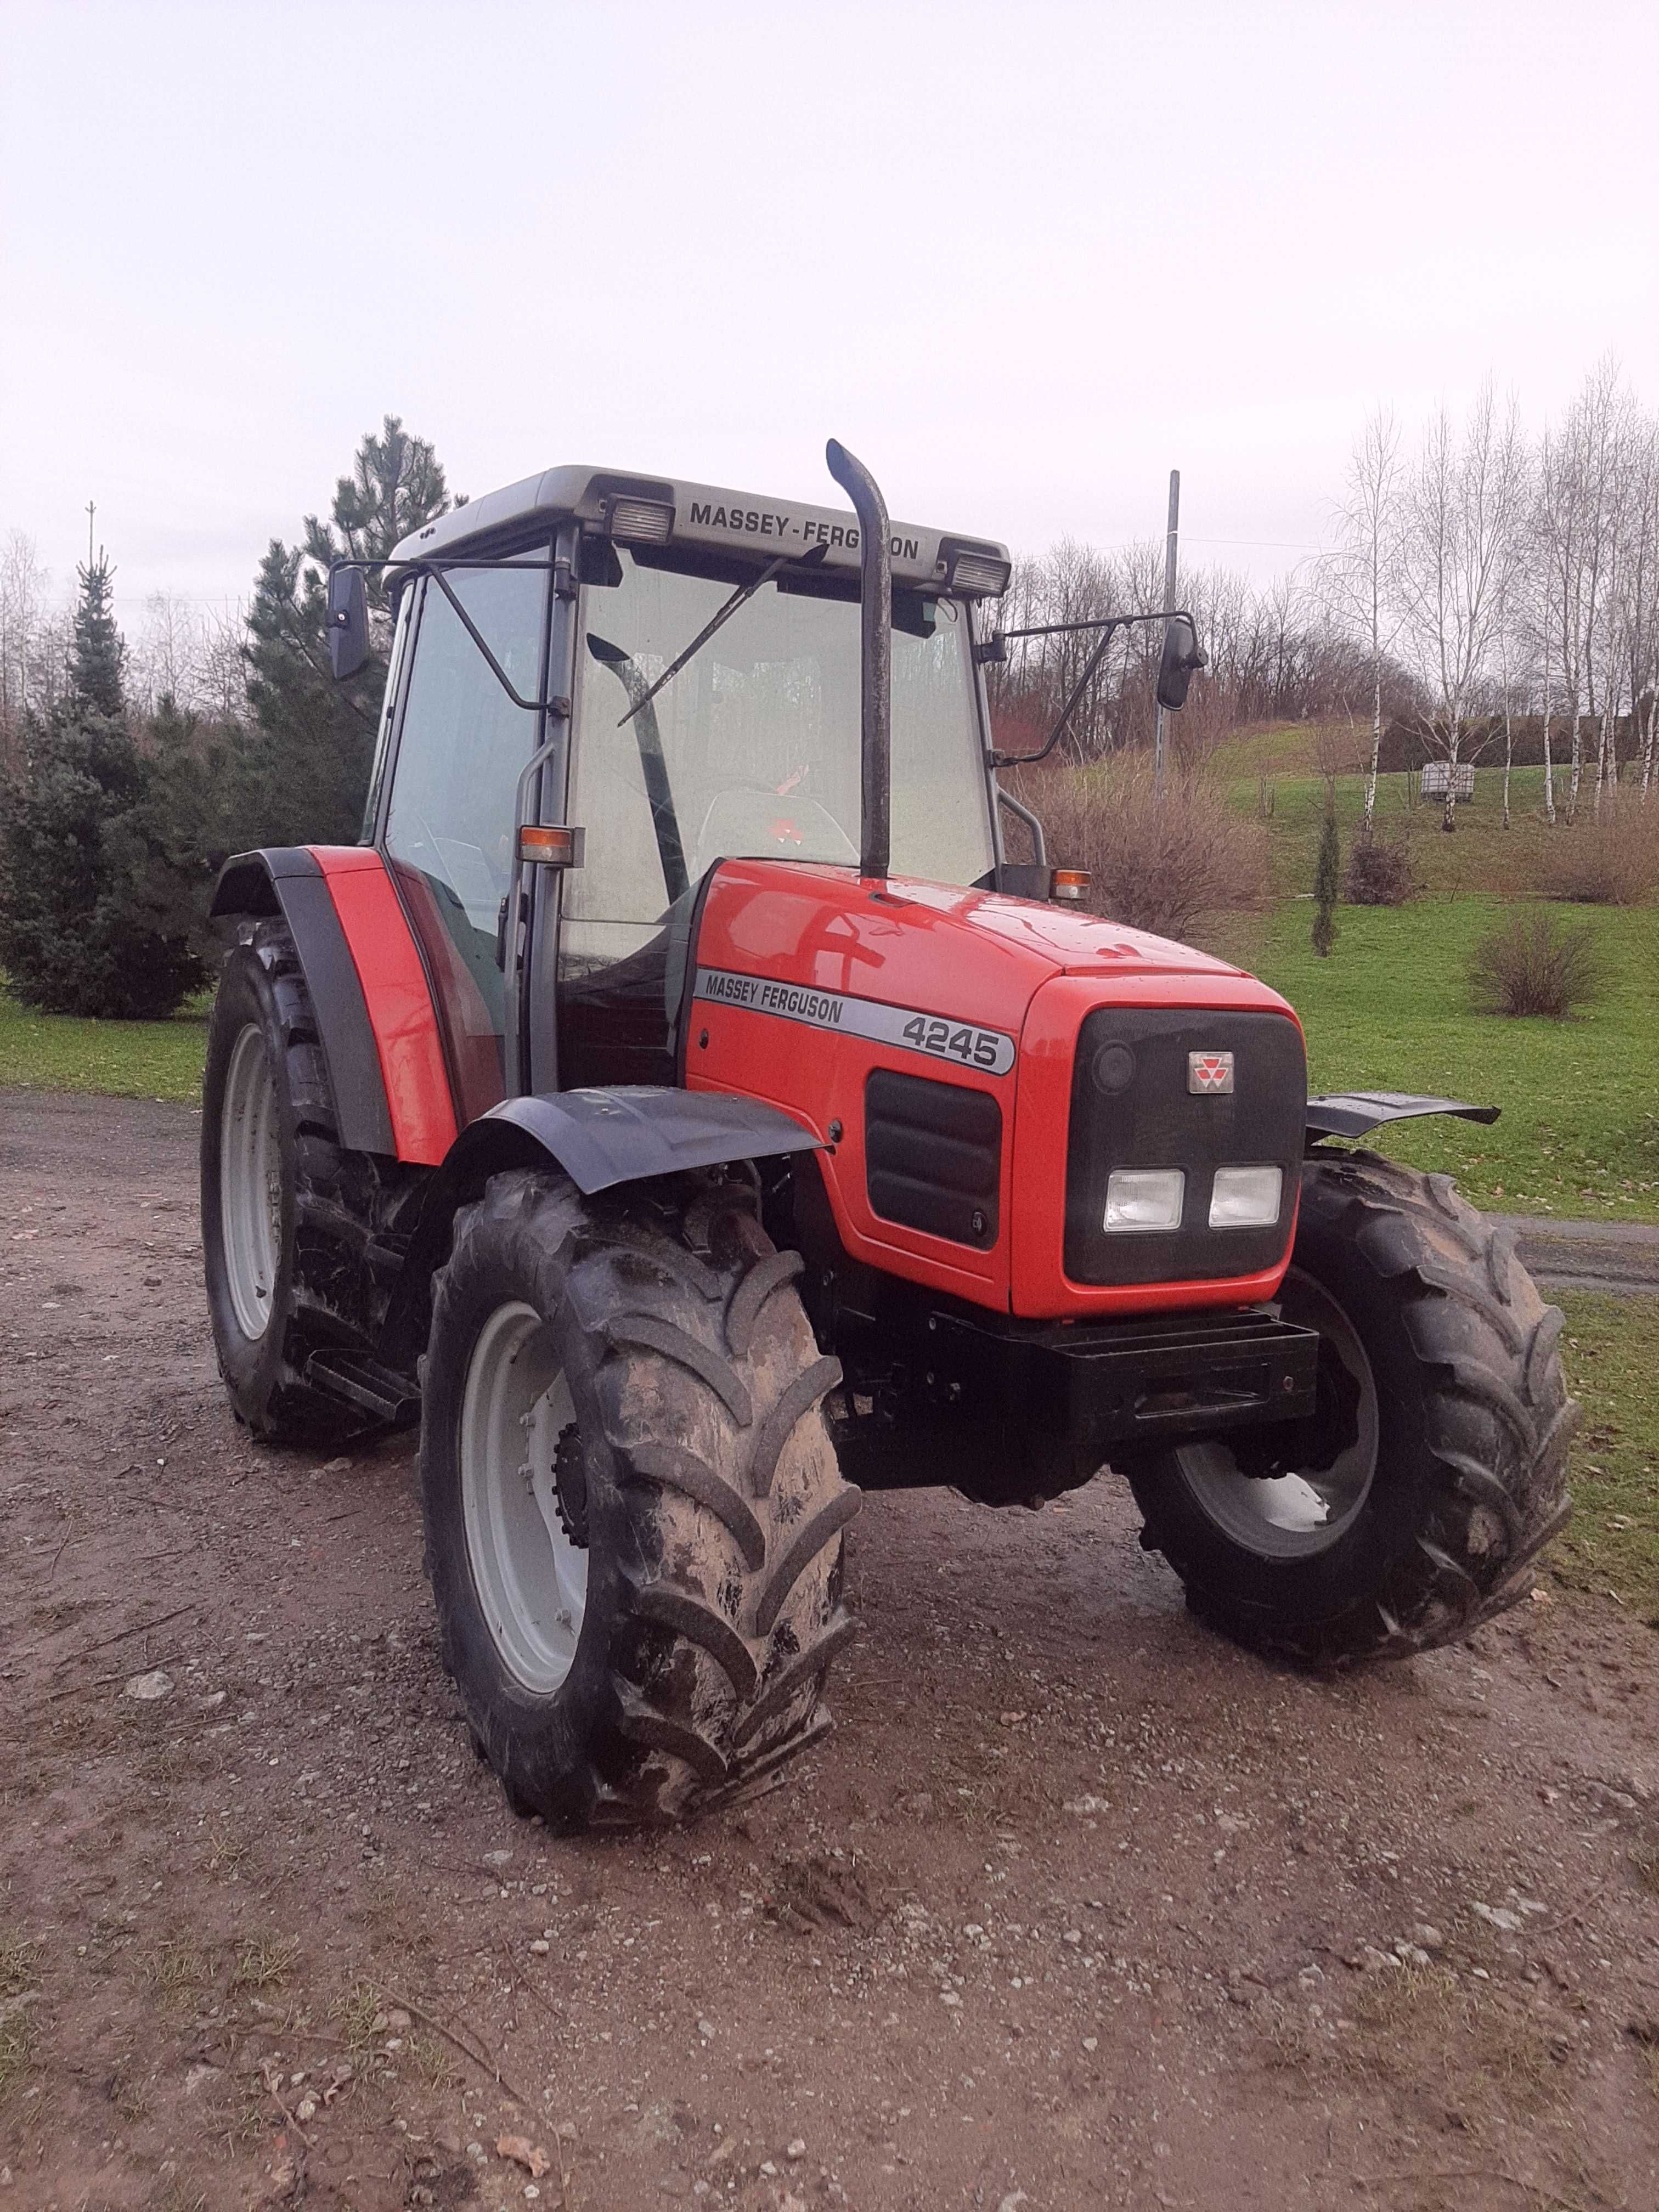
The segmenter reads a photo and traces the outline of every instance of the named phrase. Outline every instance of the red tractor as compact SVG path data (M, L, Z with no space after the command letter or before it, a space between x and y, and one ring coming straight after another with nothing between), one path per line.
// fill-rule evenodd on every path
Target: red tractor
M1322 1668L1452 1640L1526 1590L1531 1558L1563 1522L1571 1406L1556 1350L1561 1318L1452 1183L1335 1145L1401 1115L1478 1109L1390 1094L1308 1098L1302 1030L1286 1002L1237 968L1078 910L1079 877L1048 866L1040 826L998 782L982 670L1005 649L988 615L1010 573L1002 546L890 522L873 480L836 444L828 457L857 514L610 471L552 469L424 527L384 566L391 666L362 844L243 854L225 866L213 906L231 939L212 1022L204 1109L202 1196L208 1293L221 1367L237 1415L261 1438L322 1443L418 1419L428 1559L446 1662L511 1803L565 1827L662 1820L745 1785L823 1731L826 1672L854 1630L841 1600L843 1534L865 1486L946 1484L987 1504L1036 1504L1116 1468L1199 1615L1255 1649ZM368 658L370 591L359 565L330 576L331 651L342 678ZM1188 617L1165 613L1159 696L1179 707L1199 655ZM1026 820L1036 860L1004 856L1004 812Z

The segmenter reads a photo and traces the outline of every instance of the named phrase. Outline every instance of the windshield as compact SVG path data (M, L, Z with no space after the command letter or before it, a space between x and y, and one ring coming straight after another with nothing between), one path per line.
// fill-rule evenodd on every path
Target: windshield
M579 698L568 818L586 830L586 863L564 884L566 917L597 924L652 924L719 857L760 856L857 865L860 834L860 609L856 600L763 585L641 709L643 696L732 596L732 584L639 562L623 550L621 583L586 588L578 653ZM902 596L892 639L891 872L966 886L993 866L985 774L977 726L966 611L955 601Z

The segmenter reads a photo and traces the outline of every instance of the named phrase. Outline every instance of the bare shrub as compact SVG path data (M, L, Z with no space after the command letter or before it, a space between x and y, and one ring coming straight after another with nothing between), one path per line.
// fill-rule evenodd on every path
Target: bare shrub
M1203 926L1226 913L1261 910L1272 902L1273 889L1267 833L1261 824L1231 810L1222 790L1196 773L1171 772L1161 799L1154 794L1150 763L1121 757L1107 766L1028 772L1018 781L1017 793L1043 821L1051 859L1058 865L1085 867L1093 877L1088 905L1099 915L1168 938L1190 941Z
M1565 924L1543 909L1513 913L1476 947L1470 969L1471 996L1476 1010L1512 1017L1541 1017L1561 1020L1595 1000L1600 990L1600 965L1593 930Z
M1373 830L1370 835L1359 834L1352 847L1343 886L1345 898L1351 905L1397 907L1418 896L1421 886L1408 842L1403 837L1385 837Z
M1644 807L1637 800L1622 798L1597 822L1585 822L1559 830L1552 840L1539 886L1544 896L1574 902L1626 907L1641 904L1659 893L1659 808Z

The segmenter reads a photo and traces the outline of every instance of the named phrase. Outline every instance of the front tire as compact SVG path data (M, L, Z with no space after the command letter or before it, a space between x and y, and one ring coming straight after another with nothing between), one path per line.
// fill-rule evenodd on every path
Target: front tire
M1318 1328L1322 1336L1318 1410L1286 1443L1260 1438L1177 1446L1126 1470L1146 1520L1143 1544L1164 1553L1199 1616L1244 1644L1322 1668L1408 1654L1457 1640L1527 1594L1532 1559L1567 1520L1566 1455L1579 1411L1566 1395L1558 1346L1563 1316L1546 1305L1515 1255L1514 1239L1457 1197L1449 1176L1418 1175L1371 1154L1317 1156L1305 1163L1295 1251L1282 1296L1286 1318Z
M443 1648L475 1737L515 1808L567 1829L676 1820L801 1749L829 1724L820 1698L829 1663L854 1632L840 1600L843 1530L860 1498L840 1476L821 1407L840 1370L818 1352L793 1285L799 1257L774 1251L738 1190L695 1184L672 1202L637 1194L586 1200L559 1173L517 1170L494 1176L483 1200L459 1214L451 1258L437 1278L424 1379L421 1463L428 1553Z

